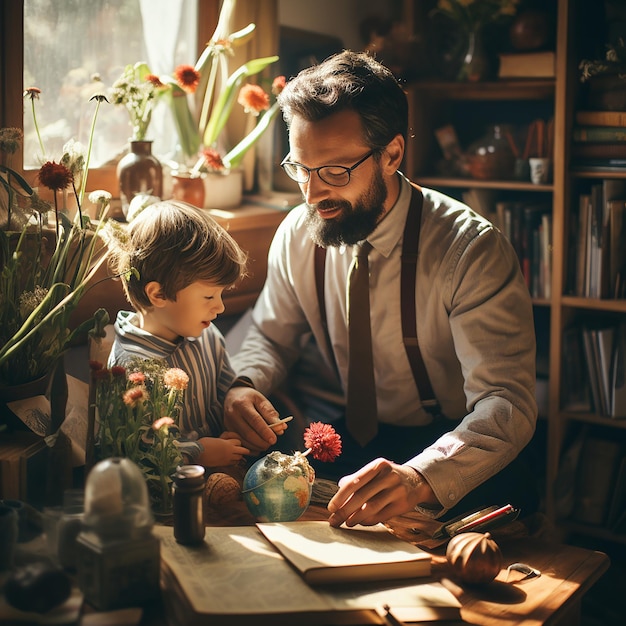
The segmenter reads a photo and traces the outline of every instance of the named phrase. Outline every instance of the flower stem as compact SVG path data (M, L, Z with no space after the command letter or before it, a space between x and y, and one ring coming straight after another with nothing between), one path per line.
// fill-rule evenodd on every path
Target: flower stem
M46 160L45 155L45 150L41 135L40 133L36 115L35 102L34 103L35 98L31 98L31 103L33 119L35 128L39 143L42 154L42 157L44 161Z

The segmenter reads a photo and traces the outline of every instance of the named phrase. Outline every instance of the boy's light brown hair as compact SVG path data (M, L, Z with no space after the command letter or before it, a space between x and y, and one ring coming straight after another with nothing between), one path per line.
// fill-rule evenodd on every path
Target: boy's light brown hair
M152 306L144 290L148 283L155 281L161 285L162 296L174 302L178 292L199 280L209 281L219 286L229 287L245 276L247 256L227 231L204 211L184 202L169 200L159 202L145 208L129 224L125 241L118 238L111 244L110 266L118 274L127 273L122 281L127 299L137 311L146 311Z

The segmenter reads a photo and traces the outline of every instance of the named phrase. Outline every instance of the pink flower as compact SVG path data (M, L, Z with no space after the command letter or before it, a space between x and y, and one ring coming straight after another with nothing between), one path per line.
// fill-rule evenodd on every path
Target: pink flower
M306 448L310 450L314 458L323 462L332 462L341 454L342 446L340 437L331 425L320 422L313 422L304 432L304 443Z
M128 378L129 382L130 382L135 385L140 385L144 383L146 379L145 374L142 372L133 372L129 374Z
M174 424L176 422L172 418L168 416L164 416L154 421L152 425L153 430L157 431L164 427L168 427Z

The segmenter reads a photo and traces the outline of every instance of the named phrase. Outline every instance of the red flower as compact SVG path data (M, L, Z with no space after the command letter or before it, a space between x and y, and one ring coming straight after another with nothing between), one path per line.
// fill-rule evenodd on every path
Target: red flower
M179 65L174 72L175 77L180 87L185 91L189 93L195 93L201 77L199 72L195 70L193 66L189 65Z
M92 372L92 377L94 381L104 380L108 380L110 375L110 370L103 368L99 369L93 369Z
M225 168L221 155L216 150L210 149L204 149L202 152L206 166L210 169L215 170L224 170Z
M120 366L113 366L111 369L111 373L113 377L118 377L120 378L125 377L126 373L126 369L124 367Z
M274 95L278 95L282 92L285 87L286 83L286 79L284 75L276 77L273 82L271 90Z
M70 186L73 181L73 176L70 170L63 164L47 161L41 168L38 175L39 181L47 188L54 191L60 191Z
M257 116L260 111L269 109L270 100L268 95L259 85L247 84L240 89L237 102L244 107L245 112L251 112L257 114Z
M304 432L304 443L306 448L311 450L311 453L314 458L323 462L333 462L341 453L342 446L340 437L331 425L320 422L313 422Z
M100 370L103 368L103 364L101 362L94 360L89 360L89 365L90 369L96 371L96 370Z

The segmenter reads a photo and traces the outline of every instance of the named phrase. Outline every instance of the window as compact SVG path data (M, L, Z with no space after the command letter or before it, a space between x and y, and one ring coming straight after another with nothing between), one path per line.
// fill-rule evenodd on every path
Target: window
M139 38L136 24L132 22L132 35L127 40L113 32L105 30L100 39L106 43L99 48L105 50L104 59L112 58L122 64L119 54L128 52L128 62L135 62L133 45L144 46L142 33L147 24L153 30L152 18L161 25L167 23L159 6L173 4L185 14L186 26L180 24L177 30L180 42L175 52L182 57L183 46L189 49L189 57L184 61L193 62L210 37L216 25L220 0L98 0L13 0L0 3L0 126L22 127L26 123L27 146L24 171L28 179L32 181L39 164L32 156L39 151L28 138L32 115L21 95L25 87L34 86L47 90L48 76L41 76L38 66L61 55L71 67L65 69L66 74L83 66L76 56L80 47L87 58L94 59L96 47L88 40L95 37L92 23L84 15L97 15L97 7L109 6L104 12L119 13L124 6L124 15L128 17L131 6L136 6L135 13L141 15L141 5L145 4L151 13L142 18ZM119 156L129 135L127 127L122 129L120 143L109 149L114 153L113 158L107 158L105 149L101 147L93 148L101 167L95 167L93 160L90 172L90 185L94 188L116 189L115 154ZM52 97L44 93L37 105L38 122L41 129L52 124L47 112ZM65 141L73 137L85 141L86 132L84 118L75 131L70 130L58 132L60 138L63 133ZM159 55L159 60L154 60L154 70L168 62L160 57L164 49L161 42L153 39L154 49L149 53ZM107 108L114 119L120 115L126 124L125 110L105 104L101 109ZM81 119L81 115L73 110L60 116L65 126L70 118ZM62 26L63 15L68 15L74 20L73 25ZM89 120L93 110L88 102L82 105ZM99 114L98 129L104 129L105 117ZM84 17L81 23L72 13L82 13ZM94 69L103 74L103 70L90 61ZM15 163L20 163L22 155L16 155ZM55 133L53 126L47 128L50 135ZM52 154L53 146L45 147ZM168 65L167 73L174 69ZM42 7L37 11L31 7Z
M96 90L105 92L118 79L126 65L145 60L155 75L170 74L179 63L194 63L197 55L197 0L105 0L75 1L24 0L24 87L36 86L42 92L36 103L37 122L48 159L60 158L63 146L70 137L87 145L95 103L88 101ZM104 104L98 112L97 131L92 150L91 163L96 168L116 159L123 153L130 133L129 116L124 107ZM176 137L170 112L165 102L158 102L146 138L154 140L153 152L164 159L175 152ZM27 103L24 113L24 168L37 168L41 161L41 152L30 107ZM99 76L101 84L94 83L93 76Z

